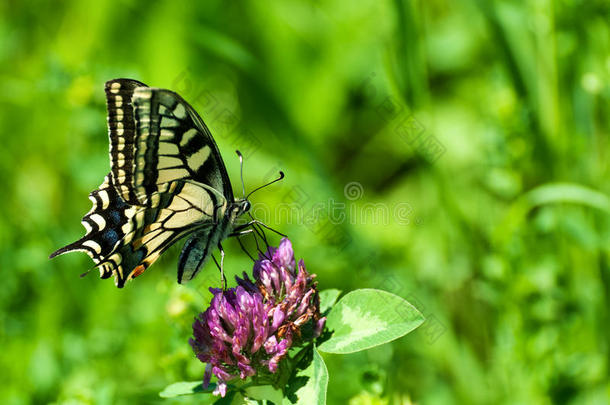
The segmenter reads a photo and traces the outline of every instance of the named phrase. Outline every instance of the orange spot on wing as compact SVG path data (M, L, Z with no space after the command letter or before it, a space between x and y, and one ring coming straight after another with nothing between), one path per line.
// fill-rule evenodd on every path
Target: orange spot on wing
M140 275L146 270L146 266L142 265L139 265L134 269L132 274L132 278L138 277Z
M133 241L132 245L134 250L139 248L144 245L143 244L142 238L138 238L137 240Z

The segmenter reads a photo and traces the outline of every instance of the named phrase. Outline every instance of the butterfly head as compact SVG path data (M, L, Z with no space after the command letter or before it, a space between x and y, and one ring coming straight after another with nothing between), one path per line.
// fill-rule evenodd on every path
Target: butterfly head
M250 201L244 198L245 199L240 199L236 201L235 202L232 208L233 212L232 213L236 218L246 213L251 209L251 205Z

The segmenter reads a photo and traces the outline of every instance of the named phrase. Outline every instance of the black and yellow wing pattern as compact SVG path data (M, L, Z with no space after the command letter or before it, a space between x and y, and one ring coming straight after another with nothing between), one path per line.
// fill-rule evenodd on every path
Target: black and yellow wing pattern
M87 232L84 237L54 252L51 257L73 251L83 251L91 256L103 279L114 275L116 285L121 288L129 280L141 274L170 246L185 235L192 234L180 257L178 282L192 279L209 257L210 249L224 237L230 227L228 209L235 203L230 182L218 149L208 129L192 107L177 94L168 90L151 88L138 81L127 79L116 79L107 82L105 87L107 104L111 170L100 187L89 195L94 207L81 220Z

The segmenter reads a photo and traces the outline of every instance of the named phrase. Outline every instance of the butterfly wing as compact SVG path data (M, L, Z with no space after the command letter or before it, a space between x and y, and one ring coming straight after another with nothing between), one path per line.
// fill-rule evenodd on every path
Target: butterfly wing
M224 215L226 204L224 197L211 188L189 181L175 181L167 184L160 190L150 195L147 204L143 206L133 206L124 202L117 192L110 173L102 185L89 195L94 207L84 216L82 222L87 231L83 238L54 252L51 257L73 251L83 251L91 257L100 272L101 278L107 278L114 274L117 287L122 288L126 281L138 276L156 260L164 250L181 238L197 229L206 229L216 222L213 218Z
M107 82L105 87L108 110L111 170L102 186L90 194L94 208L81 220L87 231L83 238L53 253L51 257L71 251L84 251L93 259L104 279L114 274L117 286L122 287L126 281L140 274L156 260L162 252L182 237L197 230L201 233L216 234L220 217L224 217L227 205L234 201L231 186L217 147L204 123L190 105L174 92L149 87L138 81L127 79L116 79Z
M105 87L107 110L108 114L107 118L108 124L111 174L113 184L121 198L130 205L140 205L141 201L135 195L133 186L134 164L134 158L136 151L135 141L136 137L136 126L134 114L134 107L132 102L134 91L139 87L148 87L139 81L128 79L117 79L106 82Z
M211 229L204 229L193 234L186 242L179 257L177 278L179 284L192 280L207 261L211 254L211 249L215 248L211 242L213 238L212 231Z
M211 187L219 192L230 202L234 199L229 178L218 148L204 122L194 110L181 96L169 90L148 87L143 83L129 79L116 79L107 82L105 86L108 114L108 123L110 143L111 170L115 186L120 196L131 205L141 205L145 203L148 195L158 190L159 185L178 179L191 179Z
M177 94L168 90L142 87L135 90L133 99L136 128L136 154L134 161L133 187L137 196L145 196L156 190L166 182L178 179L190 178L215 190L224 197L224 201L231 204L234 200L231 184L217 146L203 121L190 105ZM182 251L178 266L178 283L191 280L207 261L220 236L222 217L217 217L218 221L201 229L187 241Z
M232 188L223 162L218 149L208 129L193 108L177 94L169 90L140 87L135 90L133 97L136 137L134 141L134 156L131 186L138 200L144 201L149 194L158 190L159 186L167 182L180 179L190 179L213 188L223 195L227 201L233 202Z

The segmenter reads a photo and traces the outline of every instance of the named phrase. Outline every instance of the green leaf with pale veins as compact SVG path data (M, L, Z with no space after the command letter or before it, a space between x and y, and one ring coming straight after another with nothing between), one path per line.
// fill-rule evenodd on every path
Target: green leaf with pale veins
M402 298L388 292L374 289L363 289L353 291L347 294L333 307L328 316L326 326L332 333L331 337L319 346L319 350L323 352L343 354L360 351L392 341L412 331L424 322L424 317L418 310Z
M283 405L304 405L317 404L322 405L326 404L326 395L328 383L328 371L323 359L314 347L313 352L312 360L308 367L303 370L298 372L295 379L304 379L305 383L293 394L283 400Z
M320 304L320 313L324 314L328 310L334 305L338 298L341 293L341 290L335 289L326 289L319 292Z
M188 395L200 393L212 393L216 386L214 383L210 383L208 387L204 389L202 385L202 381L194 381L192 382L179 382L168 385L164 390L159 393L159 396L163 398L170 398L183 395Z

